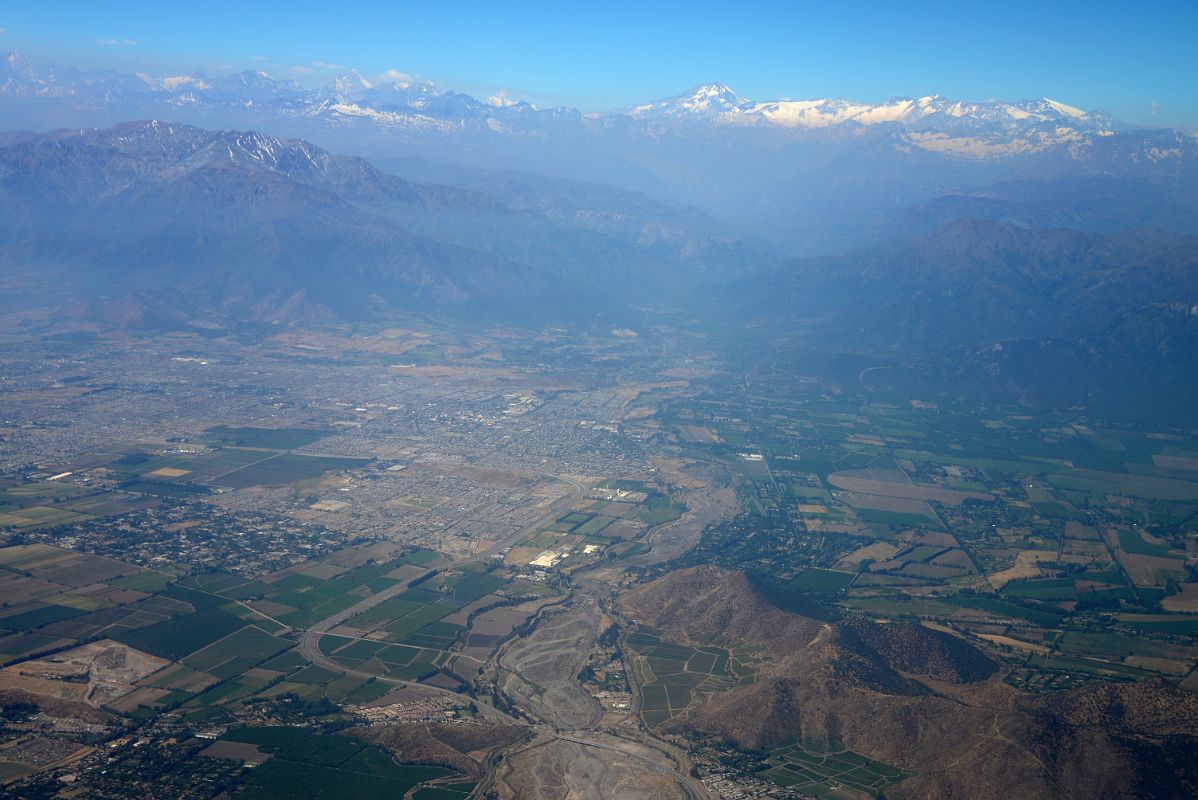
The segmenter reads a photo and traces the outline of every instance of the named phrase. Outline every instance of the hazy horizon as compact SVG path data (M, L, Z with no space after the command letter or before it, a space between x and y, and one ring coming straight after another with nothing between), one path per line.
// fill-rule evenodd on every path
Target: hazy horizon
M1051 98L1088 110L1103 110L1130 124L1191 128L1198 124L1198 101L1193 96L1190 48L1198 36L1198 11L1184 3L1113 6L1098 15L1085 3L1054 4L1050 9L1034 3L984 10L948 3L926 4L917 15L883 3L836 10L791 4L757 3L730 12L719 5L595 11L565 10L551 4L524 6L520 15L484 4L467 4L451 13L420 6L368 5L330 13L323 4L219 3L146 15L134 4L57 4L52 11L18 6L0 13L0 51L18 51L45 63L160 73L209 72L215 74L262 68L276 77L319 86L351 68L371 77L393 72L484 98L499 97L598 112L673 96L695 85L721 81L752 100L839 98L868 103L934 94L969 101Z

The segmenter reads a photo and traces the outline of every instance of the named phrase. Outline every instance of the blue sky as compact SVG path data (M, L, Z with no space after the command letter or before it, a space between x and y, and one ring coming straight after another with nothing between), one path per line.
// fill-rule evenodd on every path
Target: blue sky
M210 0L196 4L58 0L36 3L13 0L0 6L0 51L18 50L40 61L81 66L109 66L163 73L199 70L215 73L255 67L311 85L327 83L343 68L355 67L368 76L394 70L479 96L501 92L538 103L600 110L677 94L698 83L721 80L752 100L839 96L862 101L935 93L968 100L1051 97L1086 109L1103 108L1131 123L1195 126L1198 120L1198 2L986 2L889 2L587 3L325 3Z

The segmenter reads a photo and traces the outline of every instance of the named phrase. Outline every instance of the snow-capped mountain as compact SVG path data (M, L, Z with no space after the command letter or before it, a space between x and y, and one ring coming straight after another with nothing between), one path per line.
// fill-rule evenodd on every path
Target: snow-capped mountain
M1149 183L1162 200L1153 215L1132 221L1190 220L1198 203L1198 136L1192 133L1121 125L1101 111L1081 109L1054 99L970 102L932 95L867 103L835 98L760 100L743 97L725 84L708 82L678 96L602 113L586 113L567 107L543 108L498 96L487 101L400 75L369 76L350 70L323 87L309 88L256 70L217 77L201 74L159 76L44 66L13 53L0 59L0 130L106 127L134 119L158 119L204 127L249 130L310 141L334 151L367 157L403 175L430 163L465 170L509 170L559 180L600 183L688 205L805 245L846 227L846 218L970 192L999 182L1104 179ZM1122 208L1117 195L1093 198L1091 209Z
M1110 131L1115 123L1102 112L1087 112L1048 98L1015 102L963 102L934 95L918 98L896 98L877 105L833 98L759 101L745 99L723 83L704 84L679 96L605 113L584 115L571 109L540 110L526 103L487 103L464 94L441 90L429 83L395 79L371 80L354 69L336 78L329 88L307 89L290 80L279 80L260 70L213 78L200 73L173 76L127 75L110 71L84 71L36 65L13 52L0 63L0 96L58 98L114 104L156 102L169 106L234 107L285 112L308 118L362 118L393 126L434 127L469 127L480 123L494 130L516 123L524 129L531 118L560 119L563 115L606 126L623 121L763 127L797 132L841 126L880 126L947 131L993 127L1017 130L1055 126L1088 131Z
M1048 98L1007 103L998 101L975 103L952 100L936 95L913 98L893 98L877 105L830 98L757 102L744 99L724 83L703 84L682 95L625 109L624 113L636 119L683 122L701 122L732 125L761 125L789 129L817 129L846 124L868 126L891 124L905 127L947 129L994 126L1021 128L1047 124L1109 131L1115 123L1105 112L1088 112Z

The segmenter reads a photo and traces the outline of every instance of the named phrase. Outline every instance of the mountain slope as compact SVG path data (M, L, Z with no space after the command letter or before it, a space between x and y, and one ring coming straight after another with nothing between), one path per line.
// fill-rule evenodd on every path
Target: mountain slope
M312 141L335 150L379 159L419 159L478 170L505 169L567 180L609 184L703 209L797 253L829 252L908 207L1004 181L1108 177L1148 183L1139 190L1176 201L1184 212L1181 230L1198 230L1198 137L1186 132L1139 129L1052 99L972 103L932 95L868 103L833 98L761 101L745 99L723 84L706 84L676 97L605 113L585 113L569 108L539 108L525 102L486 102L424 83L348 73L325 87L307 89L254 71L218 78L201 75L149 76L42 66L13 53L0 61L0 127L38 128L102 126L133 118L155 117L211 127L252 128ZM1145 222L1135 210L1108 214L1115 229ZM1172 227L1176 209L1147 221Z
M909 391L940 391L986 399L1014 399L1052 407L1085 406L1098 415L1170 419L1180 424L1193 417L1198 385L1193 369L1198 350L1198 238L1150 230L1104 235L1066 229L1032 230L996 223L964 220L941 227L927 237L898 241L839 257L795 261L770 275L754 276L731 285L712 312L793 354L802 349L830 353L869 355L905 369L871 371L864 388L900 387ZM795 355L794 368L802 369L801 356Z
M1176 797L1198 789L1198 769L1184 760L1198 753L1198 697L1161 680L1129 685L1102 685L1043 698L1021 693L1000 681L995 663L965 642L935 631L900 628L859 620L825 624L771 607L744 576L708 566L671 572L620 596L621 612L662 630L663 639L695 644L722 635L758 648L767 657L755 682L712 695L691 719L668 724L730 739L746 749L765 750L793 737L801 741L837 741L858 753L911 770L915 776L886 790L886 797L1034 798L1119 796ZM1155 775L1160 764L1169 763L1176 782L1162 787Z
M489 198L457 190L415 185L381 173L360 159L336 157L308 144L249 133L215 133L189 127L151 122L126 124L104 131L71 131L18 139L0 150L0 250L5 278L30 292L43 291L48 302L88 302L131 295L173 302L176 316L203 314L259 321L317 318L361 319L389 309L517 316L556 305L573 308L584 305L584 290L561 276L500 256L419 235L400 224L405 215L464 215L506 212Z

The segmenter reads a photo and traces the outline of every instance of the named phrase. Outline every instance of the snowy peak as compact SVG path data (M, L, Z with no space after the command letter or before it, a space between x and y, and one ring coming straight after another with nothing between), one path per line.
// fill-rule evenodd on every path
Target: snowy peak
M684 94L671 98L630 108L625 112L630 116L640 119L666 118L681 119L710 119L743 111L751 105L724 83L710 83L698 86Z
M508 103L502 92L485 101L414 80L395 71L370 79L353 69L337 78L330 87L309 90L290 80L278 80L259 70L212 78L199 73L162 77L40 66L10 52L0 63L0 97L37 97L90 102L105 108L125 106L135 110L128 116L169 115L174 108L220 115L249 112L267 121L281 117L314 120L341 127L485 132L537 136L578 122L598 128L631 121L655 129L673 126L696 130L706 127L747 127L802 136L804 132L850 131L872 127L895 128L911 133L940 132L955 136L1015 139L1032 136L1063 142L1077 135L1106 135L1116 124L1103 112L1088 112L1049 97L1013 102L965 102L931 94L917 98L895 97L875 104L835 98L754 100L744 98L723 82L704 83L678 96L606 113L582 115L570 109L539 109L526 103Z
M356 70L352 70L336 78L334 82L334 89L338 94L349 95L368 90L374 88L374 84L369 81L365 78Z
M823 129L846 124L860 126L891 125L953 129L995 126L1006 128L1062 123L1072 126L1094 127L1109 126L1110 120L1104 114L1092 115L1080 109L1048 98L1012 103L993 101L978 103L951 100L938 95L911 98L897 97L875 104L832 98L795 100L749 101L721 82L699 85L686 93L667 99L631 107L608 116L626 115L636 119L666 122L700 121L724 125L756 126L804 130Z

